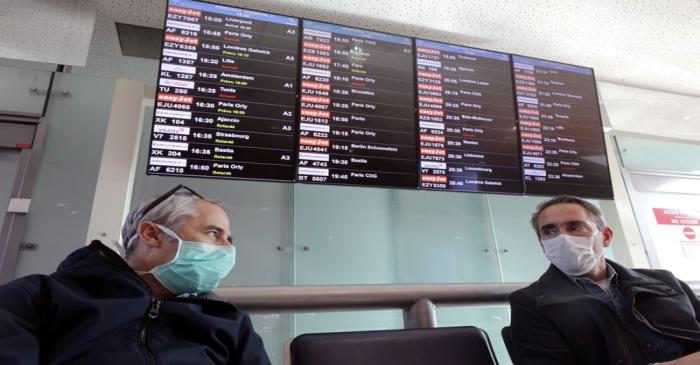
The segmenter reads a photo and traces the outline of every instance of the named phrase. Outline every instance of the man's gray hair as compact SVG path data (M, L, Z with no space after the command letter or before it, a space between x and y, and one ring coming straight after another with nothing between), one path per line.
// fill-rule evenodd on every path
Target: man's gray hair
M532 227L536 233L538 238L540 237L539 228L537 222L539 217L544 210L552 205L569 203L573 204L577 204L584 208L589 216L594 222L599 230L602 230L606 225L603 215L600 209L584 199L570 195L561 195L543 202L538 205L535 212L532 214L530 222Z
M183 222L185 218L196 216L199 212L194 203L202 201L214 204L226 210L219 202L201 198L185 190L180 190L155 206L144 214L144 210L149 207L152 202L160 197L156 196L143 202L135 209L130 212L126 218L121 230L122 240L125 251L125 256L129 256L137 245L138 239L138 227L141 222L147 221L156 223L164 226L179 234Z

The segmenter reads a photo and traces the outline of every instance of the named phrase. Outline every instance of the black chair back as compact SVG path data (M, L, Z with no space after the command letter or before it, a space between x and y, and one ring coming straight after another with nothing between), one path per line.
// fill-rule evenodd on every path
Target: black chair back
M515 363L516 359L514 346L512 341L512 337L511 330L510 326L506 326L502 328L501 333L503 340L510 358Z
M291 365L498 365L496 358L486 332L476 327L446 327L442 328L373 331L307 334L296 337L291 344Z

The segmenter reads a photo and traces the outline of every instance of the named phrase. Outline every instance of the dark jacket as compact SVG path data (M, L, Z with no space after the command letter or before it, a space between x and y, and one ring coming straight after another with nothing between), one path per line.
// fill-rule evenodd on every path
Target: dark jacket
M154 299L148 286L118 255L97 240L88 246L77 250L68 256L51 275L33 275L21 278L0 287L0 364L88 364L92 365L183 364L228 364L247 365L270 364L261 340L253 330L249 316L229 303L200 297L178 298L159 301Z
M555 267L551 265L538 281L525 288L515 292L510 296L512 345L515 364L535 364L539 365L556 364L600 365L607 364L644 364L648 363L614 310L604 303L592 297ZM618 275L618 283L626 302L633 306L634 318L658 333L672 339L683 345L687 354L700 350L700 303L688 285L674 277L670 272L661 270L628 269L608 260Z

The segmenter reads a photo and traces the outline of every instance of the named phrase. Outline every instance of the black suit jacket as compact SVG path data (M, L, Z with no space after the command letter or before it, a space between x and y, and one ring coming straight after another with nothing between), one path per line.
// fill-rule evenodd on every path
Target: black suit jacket
M260 338L254 331L248 315L229 303L202 297L178 298L156 301L146 283L114 252L96 240L88 246L77 250L61 263L56 273L49 275L33 275L18 279L0 288L0 364L89 365L128 365L151 364L183 365L187 364L266 365L270 363Z
M512 294L510 300L512 318L511 329L516 365L523 364L589 364L593 365L612 364L647 364L638 346L615 312L604 303L592 297L551 264L549 269L533 284ZM624 296L633 308L634 318L660 334L683 344L688 354L700 350L700 302L688 285L674 277L670 272L661 270L628 269L608 260L617 273L619 285Z

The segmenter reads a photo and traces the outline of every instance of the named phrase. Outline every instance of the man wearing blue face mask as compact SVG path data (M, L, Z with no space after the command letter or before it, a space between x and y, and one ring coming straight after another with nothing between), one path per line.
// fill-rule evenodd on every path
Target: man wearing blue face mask
M121 230L126 253L124 258L97 241L72 253L52 275L34 275L18 279L0 288L0 364L201 364L270 365L260 337L253 331L249 316L228 303L218 300L210 293L233 268L235 261L235 248L232 243L228 215L217 202L208 200L186 187L180 185L167 193L144 203L129 214Z
M510 296L511 314L511 354L516 365L577 364L581 365L626 364L700 364L700 302L688 285L674 277L670 272L661 270L629 269L603 257L603 249L611 244L613 232L605 223L600 210L589 202L573 196L561 196L541 203L532 217L531 222L546 256L552 264L539 280L526 288L515 292Z

